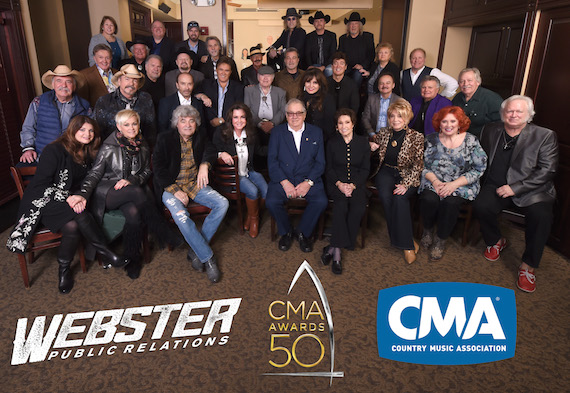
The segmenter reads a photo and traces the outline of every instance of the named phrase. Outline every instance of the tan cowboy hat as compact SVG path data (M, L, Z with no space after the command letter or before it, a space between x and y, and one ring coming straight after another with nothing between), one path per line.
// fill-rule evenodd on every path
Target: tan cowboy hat
M49 70L43 74L41 79L43 84L49 89L53 89L52 81L54 77L59 76L69 76L73 77L76 83L76 89L78 89L84 85L85 81L84 76L79 72L75 70L71 70L68 66L64 65L58 65L53 71Z
M135 78L140 79L138 89L140 89L144 84L145 79L144 74L138 71L134 64L126 64L121 67L120 71L116 73L112 76L111 81L117 88L118 86L118 79L123 75L127 76L131 78Z

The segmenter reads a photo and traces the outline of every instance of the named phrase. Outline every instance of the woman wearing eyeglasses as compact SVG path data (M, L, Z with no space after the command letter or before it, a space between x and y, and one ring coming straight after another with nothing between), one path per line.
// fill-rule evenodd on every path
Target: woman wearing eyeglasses
M480 187L479 180L487 167L487 156L476 137L470 133L466 132L470 125L470 121L461 108L454 106L443 108L435 114L432 121L434 128L440 132L426 135L426 146L424 156L424 168L419 189L421 202L420 207L424 225L421 246L431 249L429 255L431 260L438 260L442 258L445 248L446 241L455 226L461 205L467 200L473 201L479 193ZM437 225L437 232L433 231Z
M246 204L248 213L244 228L252 238L258 237L259 229L259 207L266 198L268 186L262 174L255 171L252 164L254 153L258 155L267 155L267 147L261 148L258 142L252 120L252 113L245 104L239 103L233 105L227 112L224 126L217 129L213 138L213 142L218 152L218 158L228 165L237 165L240 179L240 191L246 195ZM236 164L232 157L237 155L238 159Z

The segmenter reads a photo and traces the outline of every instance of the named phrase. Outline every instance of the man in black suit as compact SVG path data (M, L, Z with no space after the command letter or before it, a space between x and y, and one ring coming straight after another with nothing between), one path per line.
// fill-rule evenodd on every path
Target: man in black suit
M148 40L148 45L150 49L150 54L154 54L159 55L162 59L165 72L175 68L174 62L175 44L171 39L165 36L166 32L166 28L162 22L156 19L151 26L151 30L152 36Z
M306 35L304 49L304 61L308 67L318 67L328 77L332 75L332 58L337 48L337 41L336 34L330 31L325 30L325 26L331 19L330 15L326 15L321 11L317 11L313 17L309 17L309 23L313 24L315 31Z
M332 59L332 75L327 78L328 89L329 93L334 96L337 105L337 109L344 108L352 109L355 113L359 113L360 102L359 87L354 80L345 75L347 68L347 60L346 55L342 52L335 52Z
M206 62L208 55L207 47L205 42L199 39L200 33L200 29L199 25L197 21L190 21L187 26L188 39L181 42L177 44L176 49L184 48L191 52L192 62L192 69L198 70L202 57Z
M210 36L212 37L207 37L206 42L207 49L209 54L207 58L201 58L200 70L204 75L206 79L217 79L218 77L216 71L217 63L221 57L226 57L222 55L222 46L220 40L216 37ZM230 58L227 58L229 62L231 69L231 74L230 78L239 82L240 80L236 65L234 60Z
M224 117L228 109L234 104L240 102L244 102L244 89L242 84L238 81L230 80L232 69L231 65L233 61L229 58L224 56L219 58L216 65L217 79L204 79L202 86L202 93L208 97L211 101L211 105L205 109L208 122L208 128L210 137L212 136L216 128L220 126L225 122Z
M173 111L180 105L192 105L198 112L201 119L201 128L205 128L205 120L204 107L202 101L193 96L194 82L192 75L188 73L182 73L177 76L176 83L177 91L174 93L160 100L158 111L158 133L167 132L172 128L170 123Z

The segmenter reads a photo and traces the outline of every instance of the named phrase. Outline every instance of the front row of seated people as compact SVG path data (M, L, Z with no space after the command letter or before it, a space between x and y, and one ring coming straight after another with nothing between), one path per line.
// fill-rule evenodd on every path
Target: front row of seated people
M366 138L354 134L355 113L348 109L337 111L334 121L337 132L330 138L325 152L323 130L306 122L307 110L302 100L292 99L286 105L286 122L273 128L267 149L269 184L252 168L252 153L266 154L253 137L250 109L242 103L232 106L214 137L215 147L209 140L198 111L193 106L180 106L174 110L171 121L172 130L160 134L152 157L155 197L167 207L190 248L188 257L194 269L206 272L210 282L219 282L220 274L210 242L228 209L228 201L208 185L210 168L218 158L228 164L235 163L232 156L236 156L243 191L247 196L248 218L246 224L253 238L259 232L259 209L264 199L268 210L275 219L281 236L277 247L286 252L297 238L302 251L311 253L313 246L311 239L317 222L329 202L325 188L333 202L333 227L330 245L324 248L320 259L325 265L333 261L332 272L342 273L340 248L353 249L359 225L365 210L367 195L366 180L370 171L369 150L378 158L374 182L384 209L391 245L404 251L404 259L409 263L415 261L419 246L413 239L410 197L420 191L420 207L424 228L420 243L429 250L431 261L440 259L464 201L472 201L486 245L484 257L494 262L508 243L498 228L497 217L501 210L514 205L523 210L527 220L525 249L519 269L518 288L527 292L535 291L535 270L538 266L550 231L556 194L553 183L558 161L557 139L554 132L530 123L534 114L533 101L528 97L512 96L501 104L501 122L486 125L481 132L481 143L467 131L471 122L460 107L446 107L435 114L432 124L435 132L426 137L407 126L413 115L410 103L400 99L389 106L386 125L366 143ZM7 241L10 251L23 253L35 228L40 222L51 230L62 232L63 238L58 254L60 291L68 294L74 283L69 267L81 233L112 266L135 266L129 276L137 278L141 255L128 249L140 249L140 235L134 236L136 243L125 240L125 259L108 250L99 225L103 211L121 208L127 219L126 232L134 231L134 224L148 227L162 244L176 247L182 240L166 228L164 220L153 205L146 183L150 175L148 149L139 132L139 118L135 111L123 110L116 115L116 131L108 137L95 157L100 141L97 124L85 116L75 116L63 136L45 148L37 172L24 195L18 215L19 221ZM307 207L296 228L291 225L285 205L292 198L305 198ZM186 209L191 201L213 209L199 231ZM88 197L94 192L89 209L96 215L97 221L85 210Z

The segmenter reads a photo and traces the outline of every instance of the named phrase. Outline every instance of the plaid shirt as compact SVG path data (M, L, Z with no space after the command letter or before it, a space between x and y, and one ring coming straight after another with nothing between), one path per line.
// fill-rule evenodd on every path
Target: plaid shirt
M181 151L181 162L180 171L176 180L175 183L165 188L165 191L173 194L179 191L183 191L193 200L199 191L197 184L197 179L198 169L195 162L192 144L193 139L191 136L187 142L180 135Z

